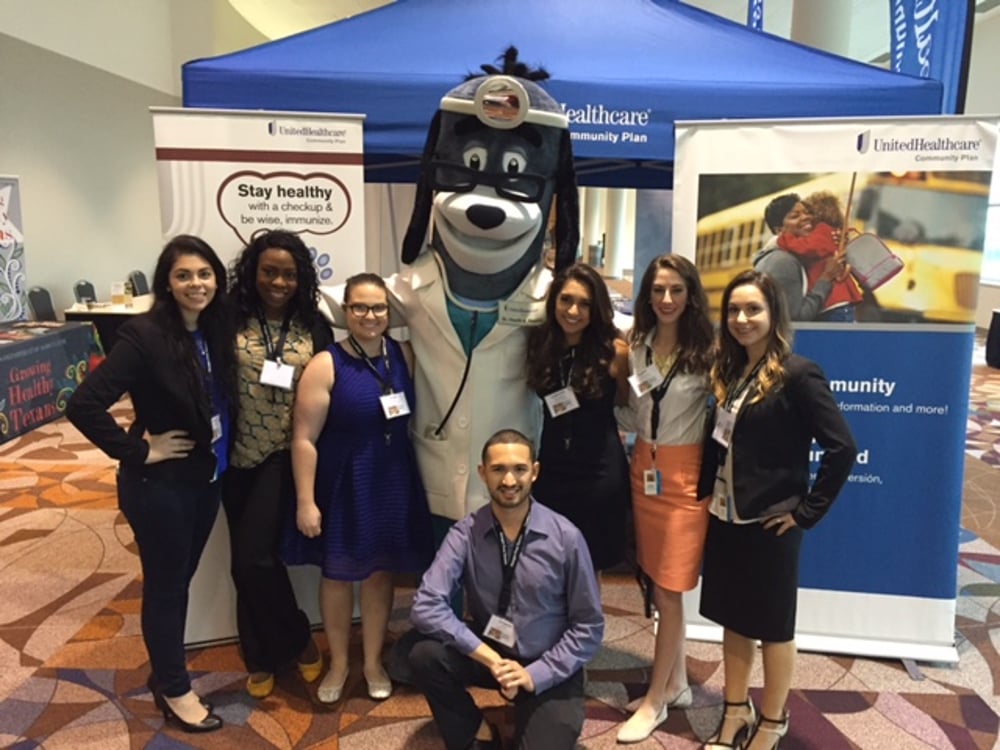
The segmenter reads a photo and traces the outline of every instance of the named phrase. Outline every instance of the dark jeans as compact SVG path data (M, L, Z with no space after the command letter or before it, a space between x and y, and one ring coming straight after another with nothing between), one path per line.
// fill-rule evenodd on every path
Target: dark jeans
M220 501L218 482L163 480L147 479L134 475L134 470L121 469L118 478L119 506L133 530L139 551L143 578L141 621L143 636L156 682L166 697L179 697L191 689L185 661L184 634L188 607L189 586L217 515Z
M289 451L280 451L269 456L259 465L249 469L229 468L222 479L222 500L228 521L231 550L231 571L237 594L237 625L243 656L248 672L276 672L304 650L310 637L310 622L298 606L286 569L278 553L281 534L294 505L294 486Z
M472 741L483 717L466 688L470 686L499 688L488 668L435 639L424 637L414 630L403 635L398 644L401 657L407 655L413 683L424 693L447 750L465 750ZM581 731L584 718L584 673L582 669L565 681L539 694L519 691L514 702L515 726L515 746L521 750L572 750Z

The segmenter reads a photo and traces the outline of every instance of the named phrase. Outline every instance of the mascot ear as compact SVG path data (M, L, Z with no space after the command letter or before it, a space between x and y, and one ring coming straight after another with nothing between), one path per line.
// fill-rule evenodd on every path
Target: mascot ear
M401 261L406 264L412 264L417 258L425 245L433 197L433 191L430 184L430 162L436 150L440 123L440 110L432 118L421 161L421 173L418 181L414 207L409 225L402 244Z
M579 243L579 214L578 193L569 131L563 130L560 144L559 161L555 187L556 195L556 248L555 271L560 271L575 262Z

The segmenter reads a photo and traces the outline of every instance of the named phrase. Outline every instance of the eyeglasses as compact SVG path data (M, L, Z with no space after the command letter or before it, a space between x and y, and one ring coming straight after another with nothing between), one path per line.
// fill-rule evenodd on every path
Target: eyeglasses
M373 305L369 305L361 303L352 303L345 306L356 318L363 318L367 316L370 311L376 317L380 317L386 315L389 310L389 305L385 303L381 303Z
M520 202L538 202L543 196L547 181L542 175L527 173L488 173L447 162L434 160L430 164L430 180L432 189L447 192L469 192L481 185L492 186L501 197Z

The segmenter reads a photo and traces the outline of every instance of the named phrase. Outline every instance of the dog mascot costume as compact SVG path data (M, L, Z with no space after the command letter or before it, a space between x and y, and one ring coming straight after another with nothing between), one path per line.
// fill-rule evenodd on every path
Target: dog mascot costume
M543 70L532 71L517 61L517 49L507 49L502 70L484 64L485 75L474 77L445 94L430 125L413 212L400 255L407 267L387 280L393 309L408 327L416 357L413 441L432 514L456 521L488 501L476 477L482 446L496 430L511 427L537 440L541 426L540 400L526 385L527 326L540 324L551 276L542 259L551 203L556 200L556 269L574 261L579 237L578 199L567 118L559 104L536 83L549 75Z

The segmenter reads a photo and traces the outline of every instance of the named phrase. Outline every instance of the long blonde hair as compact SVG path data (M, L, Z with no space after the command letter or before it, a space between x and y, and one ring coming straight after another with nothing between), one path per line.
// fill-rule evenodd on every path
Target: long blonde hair
M784 360L791 351L792 333L784 294L769 274L753 270L746 270L732 279L723 293L720 316L721 320L718 355L711 369L711 381L713 392L718 402L722 403L726 400L729 390L737 384L748 362L746 349L736 341L728 327L728 307L733 290L740 286L751 285L760 290L767 304L771 318L771 326L762 365L757 372L755 379L755 390L751 393L749 403L753 403L763 398L769 393L780 388L784 381Z

